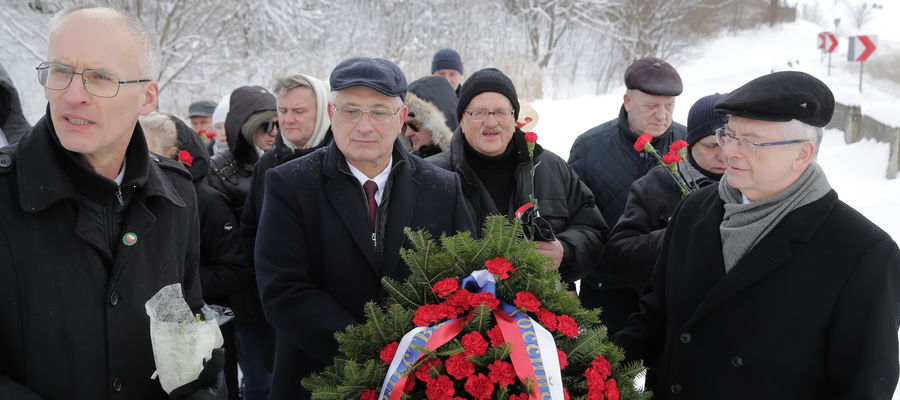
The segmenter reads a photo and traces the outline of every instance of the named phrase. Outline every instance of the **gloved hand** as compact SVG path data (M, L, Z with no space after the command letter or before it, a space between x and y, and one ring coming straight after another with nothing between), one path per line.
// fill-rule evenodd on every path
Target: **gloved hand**
M219 397L219 392L225 390L224 379L224 348L213 349L211 359L204 361L204 367L197 379L173 390L169 395L169 399L174 400L213 400Z

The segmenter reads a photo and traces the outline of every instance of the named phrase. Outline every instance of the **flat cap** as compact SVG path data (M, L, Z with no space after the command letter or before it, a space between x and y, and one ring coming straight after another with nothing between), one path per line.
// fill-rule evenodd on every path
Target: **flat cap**
M355 86L365 86L391 97L400 97L403 101L407 92L407 81L401 69L393 63L385 59L357 57L348 59L341 62L335 67L330 76L329 82L332 91L338 91Z
M217 105L215 102L207 100L202 101L198 101L193 103L189 106L189 110L188 117L194 117L198 116L207 117L211 117L213 114Z
M835 103L833 93L822 81L806 73L795 71L781 71L762 76L749 82L720 99L716 104L715 112L764 121L786 122L795 119L816 127L823 127L829 123L832 117Z
M667 96L677 96L681 94L683 89L682 81L677 71L668 63L661 59L653 57L640 58L634 62L626 69L625 76L625 84L628 89L636 89L652 95Z

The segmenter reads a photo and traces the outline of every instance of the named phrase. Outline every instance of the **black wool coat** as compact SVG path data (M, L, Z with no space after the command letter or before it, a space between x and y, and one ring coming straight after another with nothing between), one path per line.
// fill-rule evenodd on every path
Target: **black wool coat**
M125 200L120 229L112 228L117 217L109 216L102 225L83 207L88 198L101 205L118 204L115 183L94 173L74 154L62 149L47 115L16 145L0 149L0 399L167 399L158 381L149 379L155 368L145 302L164 286L180 282L189 306L197 311L202 305L197 265L199 256L197 204L190 174L175 161L149 154L140 125L136 124L126 155L127 165L121 190ZM136 234L137 242L127 246L122 238L127 233Z
M410 271L399 256L399 248L410 246L402 228L425 229L435 237L474 229L463 199L458 177L409 154L397 140L393 152L394 162L377 216L376 232L373 236L365 194L360 183L350 172L346 161L334 142L322 149L274 168L267 173L263 207L256 242L255 260L258 285L266 317L277 331L276 355L272 386L272 399L308 398L310 394L299 387L301 379L331 363L338 349L333 334L352 324L364 322L363 305L368 301L381 302L386 296L380 278L406 279Z
M714 184L687 197L675 212L666 231L662 253L653 278L654 291L642 299L640 313L633 315L614 340L625 349L627 357L644 359L649 367L647 382L656 399L890 399L898 379L898 328L900 324L900 250L887 234L837 198L835 191L790 213L725 275L719 227L725 209Z

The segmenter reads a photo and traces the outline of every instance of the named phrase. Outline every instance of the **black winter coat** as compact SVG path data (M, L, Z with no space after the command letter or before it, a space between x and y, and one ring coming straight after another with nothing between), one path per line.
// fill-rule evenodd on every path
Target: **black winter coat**
M630 317L624 330L614 338L630 358L643 358L649 367L647 383L657 399L890 399L898 379L898 328L900 324L900 253L895 242L883 231L837 198L834 190L814 202L791 212L725 275L719 227L725 211L715 185L709 185L686 198L675 211L665 235L663 252L654 271L653 292L641 300L641 312Z
M602 265L611 269L617 280L627 286L638 289L646 288L650 283L652 271L662 247L662 240L668 221L682 197L681 190L664 166L657 166L631 185L625 210L610 234L610 239L606 247ZM714 183L696 172L702 178L698 179L682 176L688 182L692 182L699 187Z
M425 229L437 238L444 234L475 230L464 203L458 177L409 154L397 140L393 153L394 163L377 216L377 234L372 233L365 194L360 183L351 173L343 156L333 142L325 148L272 169L267 174L263 208L256 243L255 259L258 285L266 317L277 330L276 355L271 394L273 400L308 398L310 393L300 389L300 379L324 368L338 351L334 333L352 324L364 322L363 306L366 301L383 301L385 293L381 283L382 276L402 281L409 275L409 270L400 257L399 248L410 246L402 228Z
M513 155L516 160L515 171L511 171L515 180L514 194L502 211L497 209L489 193L467 161L465 155L465 137L459 129L453 136L450 150L426 159L439 167L455 172L461 177L467 205L477 224L482 224L488 215L504 215L512 219L517 208L530 201L529 196L532 192L538 200L540 213L549 223L564 249L564 256L559 271L565 281L572 282L589 273L601 255L608 236L608 226L594 204L594 199L590 191L560 157L536 145L534 164L540 163L536 170L533 191L530 171L531 165L523 133L517 129L509 145L514 146Z
M126 155L127 164L121 192L126 203L121 215L121 229L116 229L111 215L102 224L85 209L86 198L101 205L117 203L115 183L92 172L80 158L60 147L48 114L16 145L0 149L0 339L0 399L167 399L159 383L149 378L155 369L145 302L164 286L180 282L189 306L197 311L202 305L197 266L199 254L197 204L190 175L177 162L149 154L140 125L136 125ZM123 239L125 233L135 233L136 242L128 246Z

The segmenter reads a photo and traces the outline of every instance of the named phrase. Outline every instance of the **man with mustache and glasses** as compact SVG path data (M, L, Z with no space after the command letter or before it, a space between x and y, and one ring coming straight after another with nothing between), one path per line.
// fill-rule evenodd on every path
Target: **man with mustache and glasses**
M198 267L200 249L197 201L190 173L174 160L150 154L138 117L154 111L158 101L157 64L153 38L136 17L109 8L81 6L62 10L51 20L46 61L36 68L48 105L46 115L17 144L0 149L0 399L214 399L221 384L223 352L216 348L197 379L168 393L151 376L156 368L145 303L163 287L179 283L186 303L196 314L203 305Z
M648 367L646 383L656 399L891 399L898 379L898 327L900 323L900 251L894 241L881 229L839 199L816 160L825 125L833 118L834 98L828 86L811 75L795 71L776 72L753 80L718 100L715 111L728 115L729 121L715 132L727 167L720 183L705 187L685 198L672 215L664 236L662 252L653 272L653 291L642 299L640 313L633 315L615 339L631 359L643 359Z
M470 212L480 225L488 214L502 215L512 218L519 207L529 202L529 195L533 194L538 201L540 216L549 223L552 232L549 237L534 237L538 250L552 259L548 269L558 269L564 279L571 283L585 275L598 259L606 242L608 227L596 207L591 192L561 158L535 144L534 165L540 163L536 170L532 188L531 165L524 133L515 126L520 107L515 88L511 80L498 69L488 68L474 73L461 88L457 112L461 124L451 140L450 149L427 159L436 165L459 174L462 178L465 195Z
M265 194L256 242L255 263L258 286L265 314L277 333L271 399L308 399L311 394L299 385L302 379L330 364L339 347L333 334L351 324L364 322L363 305L369 301L382 301L386 296L380 280L383 276L402 281L411 273L400 257L399 248L410 246L402 229L426 230L436 237L474 229L462 196L459 177L440 169L409 153L397 139L409 112L403 101L407 91L406 79L398 66L384 59L352 58L337 64L329 79L332 96L327 108L334 140L324 148L271 169L266 175Z

